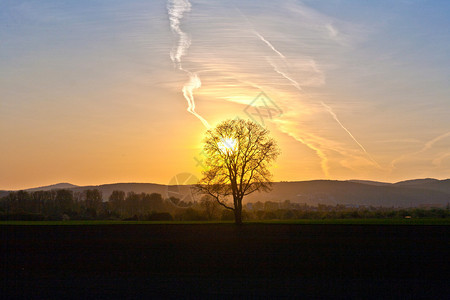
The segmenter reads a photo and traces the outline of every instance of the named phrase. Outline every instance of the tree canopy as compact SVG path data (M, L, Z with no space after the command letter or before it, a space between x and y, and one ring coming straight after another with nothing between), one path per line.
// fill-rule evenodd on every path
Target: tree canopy
M257 191L269 191L271 184L271 177L270 166L280 154L280 151L275 140L269 136L269 131L258 124L248 120L235 119L223 121L214 128L207 131L204 141L204 151L206 156L205 167L202 178L197 186L200 193L206 194L215 198L218 203L226 208L234 211L236 224L242 224L242 200L245 196ZM233 204L231 205L226 201L229 196L232 196Z

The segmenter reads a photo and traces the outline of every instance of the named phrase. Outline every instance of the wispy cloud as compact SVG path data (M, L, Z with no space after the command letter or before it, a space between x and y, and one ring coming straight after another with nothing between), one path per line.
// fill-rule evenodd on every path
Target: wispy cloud
M447 153L442 153L432 160L432 164L436 167L440 167L445 159L450 158L450 152L445 152Z
M369 133L361 135L361 126L355 127L355 120L362 119L360 111L369 112L365 107L373 105L365 100L355 98L342 102L336 95L328 94L327 76L335 75L334 68L340 61L333 59L335 53L341 55L352 48L367 35L363 26L350 23L321 13L301 3L285 2L278 5L263 3L264 9L245 3L236 3L240 9L217 1L204 1L196 3L196 9L190 12L189 27L196 39L189 49L189 55L183 62L191 72L201 77L201 89L196 90L196 97L203 103L212 103L221 99L241 105L249 104L261 90L270 96L284 112L282 118L273 122L281 132L287 134L313 151L319 159L322 171L325 176L333 176L339 173L337 169L345 169L354 177L362 174L390 172L379 164L389 164L390 159L380 144L382 139L395 137L378 135L369 139ZM398 145L393 152L399 152L408 145ZM198 81L190 81L191 87L198 87ZM204 109L209 110L211 105L205 105ZM333 77L333 84L340 81ZM190 95L186 90L186 98Z
M361 26L326 15L315 10L302 3L289 2L285 6L287 10L303 19L317 30L317 34L321 35L323 38L328 39L342 46L351 46L354 41L360 39L362 35L361 33L365 31Z
M368 157L377 167L381 168L379 165L371 156L363 146L345 126L341 122L336 114L331 107L322 101L320 103L324 108L333 118L337 123L353 140L363 151ZM275 53L281 58L284 65L288 67L289 62L285 55L281 52L269 41L261 34L255 29L253 29L254 34L263 42ZM298 82L290 76L285 72L281 71L277 65L272 60L268 59L268 62L271 64L275 71L286 79L300 92L303 90ZM323 161L322 166L325 174L327 174L327 167L324 167L326 164L325 154L321 151L319 152L317 147L313 147L308 144L305 144L309 147L315 150L316 152ZM332 31L332 35L335 37L338 33L329 23L325 27ZM241 13L250 24L251 27L253 27L247 17L241 12ZM305 143L305 139L296 139L303 143ZM316 69L319 74L321 72Z
M438 136L424 143L421 149L418 150L413 152L404 154L395 159L391 162L391 168L392 170L396 168L400 161L406 160L406 159L410 158L415 157L432 149L436 143L437 143L449 137L450 137L450 131L449 131ZM432 164L436 166L439 166L446 157L450 155L450 152L446 151L448 152L441 153L436 157L432 160Z
M222 99L243 105L249 104L261 90L267 93L284 111L282 119L274 121L280 131L289 135L316 153L323 173L327 177L331 176L331 166L341 163L342 167L365 169L379 166L364 147L340 120L331 105L308 94L306 89L325 85L325 72L310 51L303 51L304 42L310 41L309 47L322 44L322 40L310 40L309 34L317 28L317 21L326 33L322 38L332 42L326 25L333 23L328 19L300 18L291 15L282 23L293 27L296 23L305 24L304 28L291 37L292 31L276 30L276 26L266 27L267 19L253 14L248 17L235 7L224 7L221 3L209 6L209 2L205 2L194 11L190 12L189 27L195 29L196 43L191 46L188 60L183 63L189 65L189 71L197 76L202 74L202 83L197 77L187 83L183 91L186 99L194 98L191 92L201 85L201 90L197 90L197 97L203 101L210 101L214 99ZM212 8L219 13L213 16L206 13ZM354 146L338 131L340 130L353 141ZM175 52L174 58L176 62L177 53L186 53L185 51ZM195 108L195 102L188 100L190 104ZM279 21L281 16L271 16ZM191 44L184 41L181 46ZM336 28L334 34L339 35Z

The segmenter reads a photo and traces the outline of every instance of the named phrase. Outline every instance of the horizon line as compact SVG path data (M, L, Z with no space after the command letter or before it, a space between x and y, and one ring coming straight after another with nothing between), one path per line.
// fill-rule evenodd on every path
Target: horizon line
M385 184L394 184L408 181L421 180L436 180L441 181L446 180L450 180L450 178L438 178L427 177L423 178L415 178L405 179L398 181L393 182L361 179L329 179L323 178L303 180L288 180L272 181L272 183L298 182L324 181L332 181L349 182L353 181L370 182ZM68 182L59 182L57 183L51 184L34 187L17 189L10 189L0 188L0 191L4 191L8 192L15 191L23 191L35 189L47 188L53 186L65 184L71 185L75 188L90 187L96 187L108 185L123 184L149 184L165 186L171 186L174 184L168 184L149 182L118 182L97 184L79 185ZM179 185L183 185L185 184L176 184ZM191 184L186 184L187 185Z

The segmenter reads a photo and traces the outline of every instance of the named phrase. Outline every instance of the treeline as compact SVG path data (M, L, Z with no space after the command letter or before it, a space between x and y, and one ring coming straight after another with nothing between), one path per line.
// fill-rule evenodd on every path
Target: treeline
M25 191L12 192L0 199L0 220L133 220L166 221L176 220L182 221L223 220L234 220L232 211L225 209L210 198L204 196L197 202L186 203L176 198L163 198L161 194L155 193L150 194L118 191L113 191L108 200L104 201L101 191L94 189L77 192L65 189L29 192ZM265 220L278 219L282 220L297 219L326 219L371 218L450 218L449 204L446 208L401 208L373 207L351 207L343 205L326 205L310 206L305 204L293 203L287 200L283 202L259 202L246 204L243 213L244 220Z
M0 217L4 220L45 220L80 219L95 219L104 217L106 209L105 204L102 199L102 193L98 190L88 190L81 192L75 192L65 189L57 189L59 190L29 192L25 191L11 192L0 200Z
M331 205L318 204L317 206L311 206L306 204L292 203L288 200L281 203L268 201L264 203L260 202L252 203L247 204L247 213L250 219L266 220L275 219L350 219L389 218L450 218L450 212L449 205L445 208L419 208L419 207L405 208L363 206Z
M126 194L122 191L114 191L105 203L101 192L97 189L91 189L80 192L76 192L66 189L57 189L59 190L29 192L25 191L12 192L0 199L0 219L5 220L92 220L119 219L136 219L145 217L172 219L171 214L161 214L160 212L165 212L173 211L175 206L171 200L164 200L161 195L156 193L150 194L143 193L139 194L132 192Z

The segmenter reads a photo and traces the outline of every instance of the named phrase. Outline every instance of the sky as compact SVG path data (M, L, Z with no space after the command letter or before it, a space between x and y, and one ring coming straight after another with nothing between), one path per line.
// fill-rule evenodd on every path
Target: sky
M121 182L148 182L166 184L179 173L191 173L200 178L203 167L202 142L205 131L224 119L235 118L251 119L268 128L283 152L273 167L274 181L328 179L336 180L359 179L393 182L407 179L431 177L441 179L450 178L450 2L417 0L380 1L320 0L241 1L183 0L155 1L81 0L77 1L43 0L36 1L0 0L0 189L19 189L64 182L80 185L93 185Z

